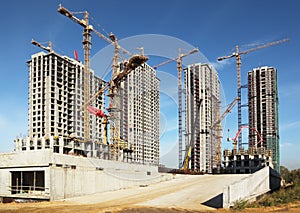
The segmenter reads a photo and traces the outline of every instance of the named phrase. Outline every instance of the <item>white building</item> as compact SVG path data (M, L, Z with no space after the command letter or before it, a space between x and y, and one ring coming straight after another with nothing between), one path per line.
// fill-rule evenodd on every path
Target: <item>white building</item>
M16 147L24 151L28 148L31 150L35 148L42 149L42 138L48 138L52 137L65 139L63 150L54 150L54 152L69 154L70 150L72 153L78 151L78 154L84 154L85 150L84 145L77 149L70 147L69 142L70 138L76 138L77 141L82 141L84 134L84 111L82 107L84 103L84 80L84 65L77 61L66 56L61 56L54 52L47 53L42 52L32 55L31 60L27 61L29 68L29 106L28 115L29 119L28 138L16 140ZM91 114L89 124L90 133L89 140L84 142L98 143L102 141L102 135L103 129L99 118ZM90 72L90 96L94 94L104 85L104 81L94 75L92 69ZM104 110L104 94L94 101L93 106L98 108ZM26 141L30 141L31 145L26 146ZM45 142L45 147L50 147ZM37 140L37 146L33 145Z
M159 107L159 80L156 76L156 71L147 64L144 64L131 72L122 84L121 99L122 108L121 119L122 126L120 132L121 138L126 141L134 147L134 150L132 154L133 161L139 163L155 165L159 165L159 116L160 112Z
M216 155L217 151L221 154L221 138L216 134L211 131L211 127L218 119L220 115L219 101L220 99L220 83L217 72L211 65L198 63L199 64L190 65L184 70L185 96L185 141L187 145L186 151L190 145L192 148L190 166L191 170L197 170L204 171L211 174L213 168L217 168L217 162ZM221 159L217 160L221 162Z

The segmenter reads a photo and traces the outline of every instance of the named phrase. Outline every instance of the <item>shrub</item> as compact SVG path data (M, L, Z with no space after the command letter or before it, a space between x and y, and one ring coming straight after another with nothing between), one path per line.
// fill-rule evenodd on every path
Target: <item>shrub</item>
M235 202L234 201L234 205L232 209L235 210L242 210L246 208L248 206L248 202L244 200L239 200Z

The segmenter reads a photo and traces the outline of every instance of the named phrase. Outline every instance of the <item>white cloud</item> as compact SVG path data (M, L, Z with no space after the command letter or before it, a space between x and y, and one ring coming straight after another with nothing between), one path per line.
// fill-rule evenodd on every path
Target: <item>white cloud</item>
M298 84L291 84L287 85L283 85L285 86L281 88L280 86L279 90L279 94L280 96L289 97L293 97L293 98L298 96L299 98L300 94L300 85Z
M280 148L284 148L293 146L293 144L288 142L284 143L280 143Z
M172 118L167 119L167 117L165 115L161 114L160 122L161 120L160 128L160 132L161 130L160 135L161 137L165 135L167 133L178 129L178 121L176 116Z
M285 143L280 143L280 164L288 168L289 169L293 169L300 168L299 153L300 145L297 140L295 143L294 143L287 141L283 142Z
M281 125L280 130L283 131L291 130L293 129L300 128L300 121L296 121L294 122L293 122Z
M225 67L232 64L233 63L235 63L235 60L224 60L220 61L210 62L211 65L217 70L221 70Z

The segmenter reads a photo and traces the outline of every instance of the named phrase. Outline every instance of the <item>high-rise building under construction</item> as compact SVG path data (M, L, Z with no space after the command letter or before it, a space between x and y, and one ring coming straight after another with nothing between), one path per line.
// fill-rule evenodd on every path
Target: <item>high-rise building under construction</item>
M159 86L160 82L156 75L156 71L152 67L145 63L131 72L127 77L122 84L121 97L121 107L122 111L120 119L121 123L120 135L122 140L128 141L128 143L134 147L132 157L133 162L145 164L158 165L159 163L159 116L160 112L159 107Z
M101 124L101 119L93 115L89 115L89 121L90 129L88 141L84 140L84 112L83 108L84 102L84 65L77 61L66 56L62 56L52 51L48 53L40 52L32 55L31 60L27 61L29 70L28 127L28 137L24 138L17 138L15 141L16 151L22 151L42 149L51 149L56 153L81 155L91 157L95 157L100 155L99 148L103 138L103 128ZM92 95L98 91L104 84L103 80L95 76L92 70L90 72L90 94ZM98 97L92 105L97 108L104 110L104 95Z
M248 94L249 116L249 127L257 129L263 139L262 143L257 144L258 140L257 135L253 131L249 130L249 146L256 146L265 148L272 151L272 158L274 167L279 173L280 167L279 144L279 137L278 114L278 99L277 76L277 70L272 67L265 66L263 67L256 68L248 72Z
M83 108L85 103L84 94L84 64L66 56L62 56L52 51L48 53L42 52L32 55L31 60L27 61L29 68L29 120L28 137L24 138L17 138L15 141L16 151L23 151L41 149L51 149L56 153L81 155L89 157L96 157L144 164L159 165L159 80L156 76L156 72L153 68L146 64L142 65L131 72L122 82L120 89L120 120L114 121L109 119L110 126L114 127L113 122L119 122L120 129L116 130L114 137L119 137L117 147L122 143L128 144L130 146L124 146L121 151L113 151L112 146L116 139L111 139L112 135L105 133L102 118L96 116L91 113L89 116L89 140L86 141L84 135L84 112ZM93 74L95 73L91 69L89 78L90 92L90 97L98 92L100 88L104 87L105 82ZM94 107L104 111L104 93L95 99L91 104Z
M190 65L184 70L185 96L185 142L187 146L192 146L191 155L190 168L193 170L197 170L204 171L211 174L213 169L217 167L217 152L221 153L221 146L220 147L221 137L217 134L213 134L211 128L219 118L220 114L220 82L216 71L213 66L206 64L199 64ZM221 132L219 128L217 132Z

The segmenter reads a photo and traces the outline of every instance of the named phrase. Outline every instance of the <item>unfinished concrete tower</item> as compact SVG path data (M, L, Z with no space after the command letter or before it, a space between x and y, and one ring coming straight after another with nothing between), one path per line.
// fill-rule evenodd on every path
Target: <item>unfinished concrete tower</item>
M275 170L279 172L280 168L279 143L279 137L278 114L278 99L277 76L277 70L272 67L265 66L263 67L256 68L248 72L248 92L249 114L249 126L252 128L256 128L260 133L264 141L260 144L257 144L258 147L262 147L271 150L272 154L272 159ZM249 130L249 147L256 145L258 139L255 133Z
M212 173L212 169L217 167L217 163L216 156L218 144L221 139L218 135L212 133L211 126L217 121L220 114L219 110L220 90L220 84L217 72L211 65L198 63L194 65L189 65L184 71L185 95L185 128L186 136L185 140L187 147L191 145L192 147L190 167L193 170L197 170L204 171L208 173Z
M83 110L80 109L84 103L84 95L83 91L84 65L77 61L68 57L60 55L54 52L47 53L41 52L36 54L32 55L31 60L27 61L29 68L29 126L28 132L29 137L27 139L17 140L22 144L16 144L16 148L24 151L28 149L36 149L53 148L54 152L67 154L77 152L82 154L88 150L95 149L95 146L89 143L101 142L102 136L102 130L101 121L97 116L90 115L90 128L89 141L83 141L84 133L84 121ZM90 94L92 95L104 85L104 81L94 75L93 71L90 71ZM92 105L98 108L104 110L104 95L97 97L97 99ZM77 142L90 142L84 145L83 144L75 145L74 140L70 140L75 138ZM55 144L49 144L54 143L53 138L57 139L57 148L54 148ZM59 138L62 138L62 142L58 142Z
M131 72L122 84L121 97L121 105L122 110L121 117L121 127L120 132L121 138L133 146L132 161L135 162L144 164L157 165L159 164L159 121L160 117L159 102L159 80L156 76L156 71L147 64L144 64Z

